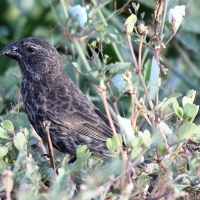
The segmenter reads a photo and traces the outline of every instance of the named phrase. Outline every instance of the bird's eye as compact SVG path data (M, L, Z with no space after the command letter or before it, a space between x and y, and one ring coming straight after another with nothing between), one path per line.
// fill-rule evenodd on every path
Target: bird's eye
M32 47L27 47L26 50L31 53L32 53L36 50Z

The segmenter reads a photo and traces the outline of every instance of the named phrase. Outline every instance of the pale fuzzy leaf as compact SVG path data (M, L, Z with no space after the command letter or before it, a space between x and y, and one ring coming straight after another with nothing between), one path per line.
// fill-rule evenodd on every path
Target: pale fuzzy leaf
M4 120L1 124L2 127L9 131L14 131L14 127L12 122L9 120Z
M166 136L172 134L173 132L165 122L161 121L159 125L162 130Z
M131 63L129 62L117 62L113 63L106 65L106 70L109 70L112 75L123 73L129 70Z
M117 74L119 75L114 76L111 80L114 85L116 86L119 91L121 91L123 83L124 83L124 79L121 74Z
M20 151L21 149L22 148L26 145L28 141L27 140L25 136L22 132L20 132L16 134L13 139L14 144L16 148Z
M0 127L0 138L6 139L10 138L10 137L7 132L7 130L3 129L5 128Z
M188 122L187 122L183 124L182 125L179 130L178 132L178 136L180 140L186 139L186 140L193 136L197 127L194 123Z
M182 105L183 107L188 103L192 104L193 102L191 98L184 96L182 100Z
M122 116L117 115L118 122L120 127L120 130L124 140L125 145L128 147L132 146L131 145L132 140L135 138L135 134L133 130L131 125L131 121L128 119L120 117Z
M133 30L134 27L137 20L137 16L133 14L131 14L126 20L124 24L124 32L128 34L132 34Z

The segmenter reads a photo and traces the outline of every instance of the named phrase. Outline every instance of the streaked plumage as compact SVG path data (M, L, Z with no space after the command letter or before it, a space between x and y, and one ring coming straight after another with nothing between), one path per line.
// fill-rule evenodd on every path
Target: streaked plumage
M107 117L87 99L85 95L81 92L68 76L65 72L63 63L56 49L46 42L37 38L27 38L11 44L4 48L1 53L18 61L22 74L22 87L21 91L23 100L30 122L38 134L44 139L47 137L42 122L46 120L51 121L50 132L53 145L58 150L74 155L77 146L86 144L92 152L100 154L108 154L109 152L106 146L106 140L113 135L112 134Z

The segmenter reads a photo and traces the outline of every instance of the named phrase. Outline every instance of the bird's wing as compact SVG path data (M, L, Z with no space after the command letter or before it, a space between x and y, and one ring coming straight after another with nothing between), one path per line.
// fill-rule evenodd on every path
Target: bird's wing
M58 113L55 109L50 111L48 110L46 114L47 114L48 118L55 123L59 124L73 131L81 134L86 135L92 138L100 140L105 141L109 138L112 137L112 132L111 130L107 125L95 112L91 110L83 113L77 110L71 113L67 112Z
M70 129L79 133L84 134L95 139L102 140L104 141L111 137L112 137L112 131L109 126L109 122L106 116L89 101L86 97L76 86L71 80L68 80L68 84L67 87L58 89L56 95L49 94L52 101L47 102L54 102L53 104L44 106L45 112L49 120L62 125L68 129Z
M100 140L105 141L112 136L112 131L109 126L109 122L106 116L89 101L86 97L74 83L67 76L63 76L62 82L64 82L61 87L59 83L56 90L53 89L54 93L49 93L48 97L52 101L48 101L49 105L43 105L47 108L42 107L50 121L60 124L68 129L72 130L72 132L76 132L87 135L89 137Z

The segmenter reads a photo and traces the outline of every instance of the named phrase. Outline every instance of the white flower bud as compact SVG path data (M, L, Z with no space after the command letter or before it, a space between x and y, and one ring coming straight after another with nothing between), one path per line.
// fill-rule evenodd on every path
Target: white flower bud
M174 9L170 9L169 11L169 15L168 17L169 21L170 25L171 23L173 28L173 33L176 33L185 16L185 5L180 5L182 6L175 6L175 8Z
M74 6L72 8L72 6L68 8L68 12L70 16L78 22L79 26L83 27L84 25L87 21L87 17L86 8L84 7L79 6L81 5L78 5Z

